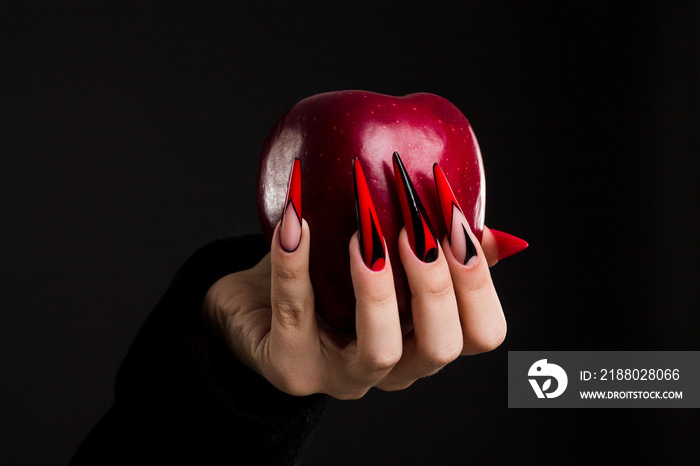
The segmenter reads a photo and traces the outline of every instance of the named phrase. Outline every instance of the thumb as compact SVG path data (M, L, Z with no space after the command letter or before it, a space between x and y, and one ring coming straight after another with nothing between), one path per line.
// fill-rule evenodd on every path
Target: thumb
M314 309L314 295L309 273L310 230L306 221L302 220L301 236L298 247L290 253L281 246L280 237L280 223L276 226L271 245L271 304L272 310L271 333L272 341L279 341L294 349L301 350L299 346L314 340L309 334L315 334L317 327Z

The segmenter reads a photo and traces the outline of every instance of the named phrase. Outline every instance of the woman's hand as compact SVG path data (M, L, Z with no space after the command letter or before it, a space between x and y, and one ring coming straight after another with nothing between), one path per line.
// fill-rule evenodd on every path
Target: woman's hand
M491 231L486 228L480 245L469 231L476 249L476 256L465 265L456 259L447 238L442 242L437 260L427 263L417 259L403 229L399 238L400 258L406 271L412 293L413 328L403 335L396 302L391 267L391 258L387 257L385 268L374 272L364 264L356 233L349 245L352 278L356 297L356 339L344 336L318 323L314 307L314 296L308 270L311 235L307 223L303 221L299 246L291 253L280 246L280 225L275 231L270 252L252 269L225 276L214 284L207 293L204 305L204 318L237 358L282 391L294 395L325 393L340 399L355 399L361 397L372 387L388 390L404 389L418 379L433 374L459 356L489 351L500 345L506 334L506 322L487 266L497 261L499 244Z

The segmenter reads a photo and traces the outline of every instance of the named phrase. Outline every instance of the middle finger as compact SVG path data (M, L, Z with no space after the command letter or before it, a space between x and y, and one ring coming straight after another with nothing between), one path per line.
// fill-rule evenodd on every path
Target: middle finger
M417 379L431 375L458 357L462 351L463 340L457 304L449 269L442 251L438 246L438 257L434 262L426 263L417 258L409 244L405 228L399 235L399 251L407 276L412 295L411 305L414 330L406 336L402 358L382 382L378 384L379 388L387 389L404 388Z

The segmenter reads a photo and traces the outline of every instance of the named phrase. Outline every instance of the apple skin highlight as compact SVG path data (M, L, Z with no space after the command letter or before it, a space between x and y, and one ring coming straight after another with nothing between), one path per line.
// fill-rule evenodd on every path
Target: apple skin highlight
M410 289L399 257L397 243L399 232L404 225L394 180L393 153L398 152L440 240L445 236L445 230L433 175L433 164L437 162L443 170L474 234L480 240L483 232L485 199L485 181L482 157L474 132L464 115L449 101L434 94L420 93L397 97L356 90L320 93L298 102L277 121L268 135L262 149L257 179L257 205L260 224L268 243L283 212L291 167L295 158L301 160L301 172L303 215L311 229L310 273L315 295L317 312L328 325L344 333L354 334L354 295L350 274L348 241L358 228L354 206L353 160L356 156L361 162L386 242L388 254L392 265L401 321L411 320Z

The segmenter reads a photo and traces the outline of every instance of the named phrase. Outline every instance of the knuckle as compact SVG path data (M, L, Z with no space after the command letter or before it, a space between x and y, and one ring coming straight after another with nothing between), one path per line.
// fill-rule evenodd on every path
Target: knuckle
M389 371L397 364L401 357L401 350L390 349L392 350L386 350L369 355L365 359L365 365L371 372L378 373L383 373Z
M505 340L507 332L507 328L505 320L501 319L487 330L479 333L472 338L472 340L466 349L469 354L475 354L488 352L494 350L500 346Z
M309 378L297 376L291 373L284 371L276 371L275 373L270 375L267 377L274 386L281 391L290 395L297 396L307 396L313 394L315 392Z
M255 328L254 326L255 322L248 318L242 313L232 313L227 315L225 322L225 327L229 333L237 335L246 335L244 336L252 335Z
M285 326L296 327L300 325L302 321L303 310L303 306L298 303L279 300L275 302L274 308L277 319Z
M460 356L463 348L463 343L460 333L460 338L451 338L439 345L432 346L423 351L424 359L429 367L433 369L438 370L452 362Z
M357 400L363 397L369 390L369 388L361 388L356 389L352 389L348 390L348 389L338 391L330 394L334 398L341 400Z
M378 287L369 293L360 293L356 298L358 305L363 305L372 308L382 308L395 305L396 301L395 292L393 287Z
M273 274L281 284L295 282L301 279L304 274L300 271L295 269L284 264L273 264Z
M412 385L416 380L407 380L405 381L395 381L387 383L383 383L376 386L380 389L387 392L398 391L406 389Z
M438 278L429 282L426 286L424 290L425 294L429 296L432 299L439 299L444 298L450 296L453 292L453 283L449 277L438 277Z

